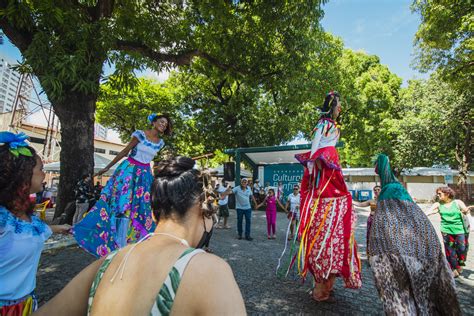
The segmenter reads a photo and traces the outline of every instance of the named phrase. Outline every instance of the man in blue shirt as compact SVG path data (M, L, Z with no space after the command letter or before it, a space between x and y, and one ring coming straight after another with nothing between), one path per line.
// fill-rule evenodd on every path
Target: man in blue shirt
M234 194L236 202L237 222L238 239L242 239L242 230L243 218L245 215L245 239L250 241L254 239L250 236L251 220L252 210L250 202L251 198L253 202L256 206L257 205L256 201L252 193L252 189L248 185L248 181L246 178L242 178L240 186L234 188L223 193L223 195Z

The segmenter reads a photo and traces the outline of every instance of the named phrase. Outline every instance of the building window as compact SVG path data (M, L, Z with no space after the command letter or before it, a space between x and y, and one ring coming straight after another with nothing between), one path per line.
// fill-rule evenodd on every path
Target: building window
M113 150L109 150L109 154L112 155L117 155L120 153L118 152Z
M94 152L100 153L104 153L105 155L106 151L107 150L100 148L94 148Z

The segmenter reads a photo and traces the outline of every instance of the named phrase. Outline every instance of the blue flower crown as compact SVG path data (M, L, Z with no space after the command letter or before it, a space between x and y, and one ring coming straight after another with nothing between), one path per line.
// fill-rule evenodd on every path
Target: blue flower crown
M148 120L150 124L153 123L154 119L158 116L162 114L160 113L153 113L148 116Z
M17 134L5 131L0 132L0 143L2 143L9 146L9 150L16 158L20 155L31 157L33 156L32 151L28 148L29 144L25 141L29 139L29 138L26 134L22 132Z

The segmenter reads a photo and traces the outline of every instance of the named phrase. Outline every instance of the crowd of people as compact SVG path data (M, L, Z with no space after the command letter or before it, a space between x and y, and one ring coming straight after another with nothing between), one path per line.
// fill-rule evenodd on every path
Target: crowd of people
M0 315L27 315L36 310L39 315L130 314L245 314L245 304L230 266L221 258L203 250L208 247L214 228L229 229L229 195L235 196L237 238L252 241L251 229L252 213L255 209L265 210L268 240L276 239L278 210L287 212L288 224L284 254L289 243L288 263L284 270L296 269L301 278L306 278L309 271L315 284L310 296L317 302L334 300L334 285L336 278L341 277L345 287L356 289L362 287L361 264L354 232L357 218L355 206L371 208L367 223L367 255L386 314L461 315L454 279L460 275L467 259L469 226L464 216L469 210L462 201L455 199L453 191L445 186L437 189L438 202L425 214L414 201L392 171L388 157L380 153L375 164L375 171L379 176L381 184L374 187L374 199L361 203L353 201L344 179L336 147L340 134L338 119L342 110L339 93L331 92L325 98L319 119L311 134L311 151L296 155L304 170L301 185L293 185L293 191L286 196L281 182L275 187L244 178L233 188L224 181L213 187L208 173L196 169L194 159L179 156L160 161L154 177L149 164L164 144L163 137L172 133L172 122L170 116L153 114L148 117L151 129L134 131L128 145L108 166L96 174L100 176L126 156L103 188L98 184L93 188L91 175L84 175L76 185L76 211L73 221L74 226L64 225L48 226L33 214L34 205L28 195L41 191L45 176L40 158L26 141L26 135L0 132L0 292ZM34 292L39 259L45 240L53 233L66 233L71 230L79 246L99 259L80 272L58 295L38 309ZM445 255L434 228L426 215L440 214Z

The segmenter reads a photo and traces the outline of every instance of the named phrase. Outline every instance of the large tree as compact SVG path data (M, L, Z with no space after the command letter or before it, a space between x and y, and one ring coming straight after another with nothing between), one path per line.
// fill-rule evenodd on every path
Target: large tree
M401 117L392 121L391 131L394 135L393 148L396 164L406 168L420 166L445 165L458 169L460 173L459 184L464 184L471 164L474 147L472 136L472 124L474 117L473 96L471 92L460 93L448 83L444 81L438 73L433 73L429 80L412 80L406 88L402 89L400 101L397 105L396 110Z
M441 77L446 80L454 84L458 90L471 91L474 89L474 13L472 1L448 1L414 0L412 6L412 10L420 14L421 18L421 22L415 37L415 46L416 52L415 65L422 71L426 71L438 69Z
M199 58L222 70L248 77L269 81L287 68L305 60L311 48L300 34L320 31L319 23L322 13L320 6L322 0L306 1L262 1L253 3L237 1L125 1L101 0L61 1L50 0L36 1L0 0L0 28L15 46L19 48L27 65L38 78L61 122L61 171L56 216L62 213L67 202L73 200L73 186L81 174L93 171L93 129L95 106L101 82L104 78L103 67L105 63L114 63L116 84L128 85L133 75L133 70L149 67L158 71L176 66L190 65L194 58Z
M341 118L342 128L342 134L341 138L345 145L340 150L342 161L353 167L372 166L374 156L381 152L392 155L391 142L392 136L389 129L389 120L398 115L393 106L396 105L401 84L401 79L389 70L387 66L381 65L379 57L362 52L346 49L337 64L340 75L340 80L335 88L341 93L343 101Z
M165 83L157 84L142 80L136 92L130 94L122 92L120 88L110 84L104 85L98 105L98 120L107 126L117 128L128 139L131 129L135 128L138 117L144 115L144 109L159 111L165 111L169 106L167 101L160 110L161 97L155 91L165 91L173 101L174 114L179 122L172 143L178 152L194 155L211 152L217 149L254 146L277 145L292 139L302 130L309 131L314 121L316 107L337 77L337 71L332 65L342 52L342 45L341 41L326 33L313 32L305 35L306 44L312 47L310 58L299 63L292 62L292 67L287 67L287 61L280 61L276 66L281 69L276 76L263 79L243 76L226 72L211 66L207 61L202 60L178 72L173 72Z
M451 139L450 148L455 148L454 153L460 173L460 184L466 183L468 170L472 160L473 143L472 136L474 121L473 105L474 101L473 93L474 89L474 15L472 1L444 1L414 0L411 8L420 14L422 20L415 37L415 47L416 51L415 66L422 71L436 70L426 87L430 88L438 86L443 88L442 92L430 91L430 93L439 98L443 95L453 95L445 102L440 102L445 108L439 110L443 112L449 111L449 115L446 119L456 121L455 125L450 127L456 129L456 137Z

